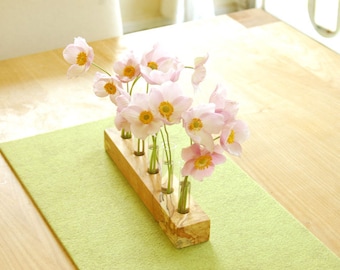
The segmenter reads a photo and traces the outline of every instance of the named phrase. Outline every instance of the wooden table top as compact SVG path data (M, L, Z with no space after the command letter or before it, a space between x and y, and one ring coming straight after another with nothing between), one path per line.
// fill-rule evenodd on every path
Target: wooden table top
M260 10L251 10L235 14L219 16L208 20L175 25L139 32L112 39L91 43L95 51L96 62L109 69L119 54L128 48L142 51L157 41L166 42L184 62L192 61L193 57L209 51L207 84L222 81L230 88L230 97L240 102L239 118L247 122L252 134L245 144L242 157L233 160L318 238L340 257L340 115L340 55L323 46ZM115 109L108 100L95 97L92 91L94 69L81 78L68 80L66 76L68 64L62 59L62 49L6 60L0 61L0 143L100 119L113 115ZM74 269L72 262L35 207L4 159L0 157L0 269Z

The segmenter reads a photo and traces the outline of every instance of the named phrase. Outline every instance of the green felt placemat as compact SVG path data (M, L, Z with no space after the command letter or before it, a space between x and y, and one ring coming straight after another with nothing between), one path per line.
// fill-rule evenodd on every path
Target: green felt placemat
M213 176L201 183L193 182L192 195L197 202L211 218L211 236L208 242L182 249L176 250L133 190L104 151L103 140L103 129L113 126L113 118L104 120L33 137L1 144L1 150L62 243L80 269L252 269L310 269L325 270L340 269L340 260L237 166L230 160L216 168Z

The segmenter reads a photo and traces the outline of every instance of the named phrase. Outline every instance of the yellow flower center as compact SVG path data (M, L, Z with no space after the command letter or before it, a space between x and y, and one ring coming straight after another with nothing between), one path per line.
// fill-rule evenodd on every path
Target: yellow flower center
M167 102L168 101L164 101L162 102L161 102L159 106L159 110L160 114L168 120L170 121L170 117L173 113L174 109L171 103Z
M124 76L131 78L135 75L135 69L134 67L130 65L131 66L127 66L125 67L123 72Z
M155 62L151 62L153 61L147 63L149 64L147 66L154 70L154 69L158 69L158 64Z
M108 94L112 94L112 95L116 93L116 87L113 83L109 82L105 84L104 88L105 90Z
M80 66L82 66L86 64L87 60L87 56L85 52L80 52L77 57L77 64Z
M208 168L208 167L212 165L212 158L211 156L207 154L208 155L204 155L197 158L194 163L195 168L199 170L203 170Z
M190 124L189 125L189 130L194 131L198 131L202 129L203 128L203 124L201 120L198 118L193 118Z
M231 144L234 142L235 136L235 131L233 130L231 130L231 132L227 140L228 143Z
M153 118L153 114L149 111L143 111L140 113L139 120L144 124L148 124L152 122Z

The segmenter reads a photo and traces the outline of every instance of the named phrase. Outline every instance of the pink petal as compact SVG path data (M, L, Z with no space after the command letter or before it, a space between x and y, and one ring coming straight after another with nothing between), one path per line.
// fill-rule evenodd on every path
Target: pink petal
M214 170L215 166L213 165L212 165L207 168L203 170L193 170L192 174L191 174L194 179L201 181L203 181L203 178L211 176Z
M193 159L198 156L199 156L201 152L200 150L200 146L198 144L194 144L190 146L182 149L181 155L183 160L186 161L191 160L189 159Z
M214 142L213 138L211 134L206 132L202 130L195 135L199 137L198 141L194 141L201 144L207 148L210 152L212 152L214 148ZM195 139L197 139L196 136Z
M227 89L225 88L220 84L218 84L215 89L212 93L210 97L209 102L216 104L216 109L219 110L223 109L224 107L225 100L227 96Z
M164 99L169 101L173 101L180 96L183 96L183 92L178 83L170 81L168 82L166 82L161 85L161 89Z
M183 176L191 175L194 167L194 159L192 159L185 163L181 170L182 177Z
M106 83L106 82L101 80L96 82L95 83L93 87L93 90L96 96L97 95L99 97L104 97L108 96L108 94L105 90L104 87Z
M203 123L203 127L205 131L209 132L212 134L216 134L220 132L224 124L224 119L222 115L214 113L209 113L211 114L206 114L201 116L201 119Z
M139 109L141 110L149 110L149 100L150 96L148 94L144 93L140 93L136 92L138 93L134 93L131 98L131 103L141 108Z
M236 142L233 143L228 145L228 150L227 152L231 154L236 156L240 156L242 152L242 148L240 144Z
M89 47L85 39L81 37L77 37L75 38L74 39L74 45L76 46L80 46L78 47L84 48L84 49Z
M75 64L70 66L67 72L67 76L70 78L75 77L77 77L82 74L85 70L84 66L80 66Z
M124 72L122 72L124 69L126 65L126 64L121 61L116 61L113 66L113 68L116 73L121 75Z
M194 59L194 63L195 67L201 66L205 64L207 61L209 57L209 56L208 52L205 56L201 57L197 57Z
M121 95L119 95L116 99L117 111L120 112L128 106L130 102L130 95L127 93L123 91L122 93L121 91Z
M196 68L193 74L192 73L192 78L191 80L193 85L196 87L198 86L198 84L202 82L206 76L206 68L203 66L199 66L201 67Z
M64 59L70 64L76 64L77 62L77 58L78 54L82 51L79 47L75 46L72 44L70 44L64 49L63 54Z
M156 86L152 86L151 90L150 88L149 101L150 106L154 111L158 112L158 108L161 102L165 101L164 100L161 90Z
M122 111L122 116L127 119L130 123L136 122L139 123L139 118L141 110L138 106L132 105L131 105Z
M216 165L224 163L226 161L226 157L224 155L216 153L214 153L212 154L213 162Z
M240 143L243 143L249 136L249 131L248 127L245 122L238 120L234 127L235 133L235 140Z
M115 119L115 125L118 130L120 130L124 129L126 131L130 131L130 123L120 114L122 113L117 112Z

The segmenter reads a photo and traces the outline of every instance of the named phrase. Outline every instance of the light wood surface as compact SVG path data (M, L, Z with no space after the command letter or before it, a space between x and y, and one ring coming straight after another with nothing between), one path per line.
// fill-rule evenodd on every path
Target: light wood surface
M177 212L178 192L178 180L173 183L174 190L172 194L164 194L162 190L160 174L147 174L148 162L147 154L142 156L134 156L133 140L122 139L119 132L115 128L105 129L104 136L105 149L136 193L152 215L159 224L163 231L176 248L182 248L208 241L210 236L210 220L208 216L194 200L191 195L189 198L190 202L190 211L186 214L181 214Z
M336 254L340 257L340 135L340 115L340 55L319 44L280 21L273 20L265 24L260 23L248 24L244 22L240 23L228 16L219 16L206 21L198 21L134 33L120 38L91 43L95 51L95 62L110 70L114 59L127 48L143 51L157 41L166 42L184 62L188 62L198 55L209 51L208 76L205 86L210 87L216 80L225 82L230 89L229 97L240 102L239 117L248 123L251 133L249 140L245 143L242 157L234 160L285 208ZM115 109L107 99L96 98L92 92L94 68L86 76L73 80L66 79L67 64L63 61L60 49L44 53L0 61L0 141L4 142L100 119L112 115ZM1 157L0 170L0 269L72 269L74 266L39 214L5 161Z

